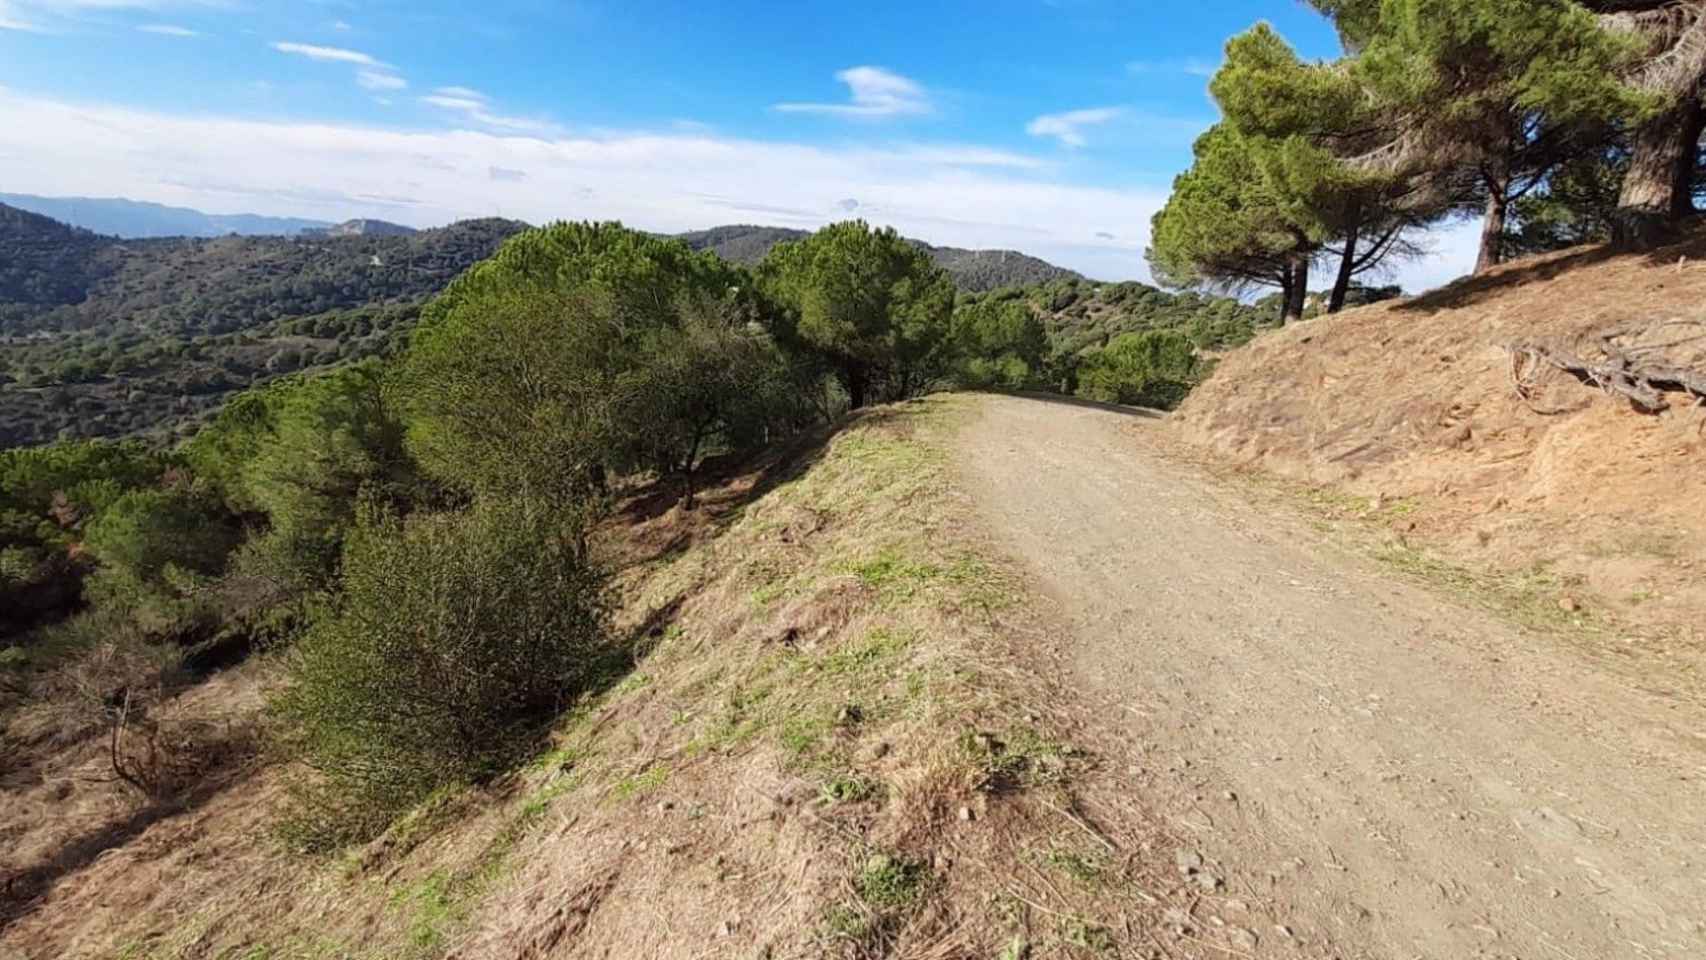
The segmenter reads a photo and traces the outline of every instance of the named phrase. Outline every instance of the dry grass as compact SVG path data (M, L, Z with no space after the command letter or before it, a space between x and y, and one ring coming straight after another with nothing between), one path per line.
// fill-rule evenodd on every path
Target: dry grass
M969 408L951 396L869 411L829 438L725 477L694 513L638 496L603 546L616 560L638 653L629 673L562 721L551 748L524 770L492 788L445 790L373 844L326 862L285 855L267 836L280 792L273 770L256 769L191 809L160 819L56 883L0 936L0 953L25 957L235 958L873 956L920 958L1148 954L1166 908L1192 909L1170 867L1173 837L1145 811L1123 774L1096 759L1123 749L1057 681L1045 653L1051 626L984 543L953 484L943 442ZM1168 941L1180 956L1196 952L1175 932Z
M1528 401L1516 394L1505 343L1545 341L1580 350L1598 332L1619 326L1650 327L1676 364L1706 368L1706 338L1669 322L1706 320L1706 229L1681 244L1647 255L1586 248L1519 261L1419 298L1380 304L1287 327L1230 354L1176 415L1169 432L1214 457L1298 483L1325 525L1354 519L1402 540L1389 557L1398 567L1433 581L1473 580L1481 593L1505 595L1526 623L1599 629L1620 658L1634 650L1693 672L1706 662L1706 578L1706 487L1697 480L1706 445L1706 411L1677 402L1661 416L1648 416L1559 376Z

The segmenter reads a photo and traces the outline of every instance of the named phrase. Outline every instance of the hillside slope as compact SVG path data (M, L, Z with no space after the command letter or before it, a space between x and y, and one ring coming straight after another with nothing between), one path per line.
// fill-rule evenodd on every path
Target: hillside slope
M190 791L147 804L104 781L104 741L54 747L52 717L10 717L0 755L0 956L32 960L79 958L337 957L352 960L609 957L1078 957L1144 951L1159 940L1173 957L1222 956L1257 929L1296 922L1253 892L1233 905L1196 905L1202 883L1174 869L1182 831L1150 815L1130 789L1122 740L1094 721L1110 711L1056 686L1055 629L1002 559L988 549L957 483L948 442L977 411L970 397L940 397L862 412L838 431L756 464L728 468L696 513L679 510L674 487L638 492L598 541L626 602L619 621L633 655L559 725L532 765L487 786L443 790L373 843L326 859L287 854L271 835L283 803L283 770L252 747L260 691L277 682L274 662L263 658L217 675L167 707L178 729L206 732ZM1276 955L1322 956L1278 943Z
M1286 327L1228 356L1176 415L1175 431L1185 442L1225 459L1319 486L1341 512L1374 516L1400 536L1438 544L1470 567L1544 575L1563 584L1555 602L1586 617L1611 614L1692 646L1705 642L1706 566L1706 413L1676 394L1656 417L1554 371L1526 401L1516 390L1508 343L1537 340L1591 356L1600 333L1626 327L1653 358L1706 371L1706 232L1647 255L1591 247L1519 261L1424 296L1375 305Z

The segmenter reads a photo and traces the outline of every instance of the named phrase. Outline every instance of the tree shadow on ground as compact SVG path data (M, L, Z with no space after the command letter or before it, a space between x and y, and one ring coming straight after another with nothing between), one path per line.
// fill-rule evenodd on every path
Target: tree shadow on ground
M1166 411L1146 407L1130 406L1093 400L1069 395L1038 392L1022 392L1013 392L1007 395L1048 403L1100 411L1138 419L1163 420L1167 415Z
M225 765L204 772L192 786L166 797L148 800L124 818L107 823L62 845L51 855L21 869L0 876L0 933L37 910L58 882L92 864L106 852L125 846L156 824L176 816L195 811L220 794L247 779L256 770L248 760L254 756L253 731L231 732L231 742L202 744L209 755L227 757Z
M818 428L759 452L727 454L706 460L700 468L695 507L682 508L682 485L677 477L662 477L635 488L622 498L606 530L606 540L618 553L614 563L617 569L658 562L681 553L697 543L717 537L742 516L743 510L774 490L806 474L822 459L834 437L851 426L867 426L891 420L899 414L887 408L874 408L844 417L833 425ZM674 512L674 522L662 522Z
M1608 244L1578 250L1573 252L1537 257L1528 262L1520 262L1486 275L1466 277L1437 290L1408 299L1394 307L1399 312L1431 312L1474 306L1503 291L1532 283L1543 282L1582 268L1622 259L1659 266L1690 260L1706 258L1706 228L1699 221L1679 240L1649 249L1640 250Z

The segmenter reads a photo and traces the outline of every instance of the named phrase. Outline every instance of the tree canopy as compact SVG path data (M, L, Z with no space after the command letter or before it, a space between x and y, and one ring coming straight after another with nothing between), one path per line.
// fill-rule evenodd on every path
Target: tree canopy
M950 346L949 323L956 295L951 280L927 255L888 228L874 229L861 220L828 225L805 239L776 247L759 267L766 292L786 309L775 328L779 341L786 347L816 351L826 358L855 410L873 399L897 399L912 395L946 372Z

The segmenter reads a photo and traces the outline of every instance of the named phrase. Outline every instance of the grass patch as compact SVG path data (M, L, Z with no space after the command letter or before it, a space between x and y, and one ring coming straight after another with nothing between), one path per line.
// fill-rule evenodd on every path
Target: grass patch
M910 907L921 899L927 880L927 873L922 864L893 854L878 852L868 857L854 880L854 890L865 904L884 910L896 910Z
M1566 609L1560 602L1570 588L1579 586L1552 573L1547 563L1539 563L1517 573L1478 572L1416 549L1399 541L1379 546L1372 554L1377 560L1408 577L1468 598L1487 608L1504 614L1527 627L1545 629L1597 630L1601 625L1597 617L1586 609Z
M847 774L843 774L832 777L823 783L819 792L819 802L828 805L855 804L875 799L881 795L882 789L880 782L863 776Z
M622 802L651 793L663 786L669 778L670 770L665 764L653 764L636 774L619 779L611 788L611 795L614 800Z
M1020 789L1059 785L1066 781L1070 765L1076 754L1071 748L1048 739L1029 727L1015 727L1000 736L972 730L964 731L958 739L959 748L982 774L980 787L988 792L997 793Z
M1100 887L1106 882L1108 865L1106 856L1099 852L1085 852L1073 850L1054 849L1043 853L1033 852L1033 856L1041 863L1088 887Z

